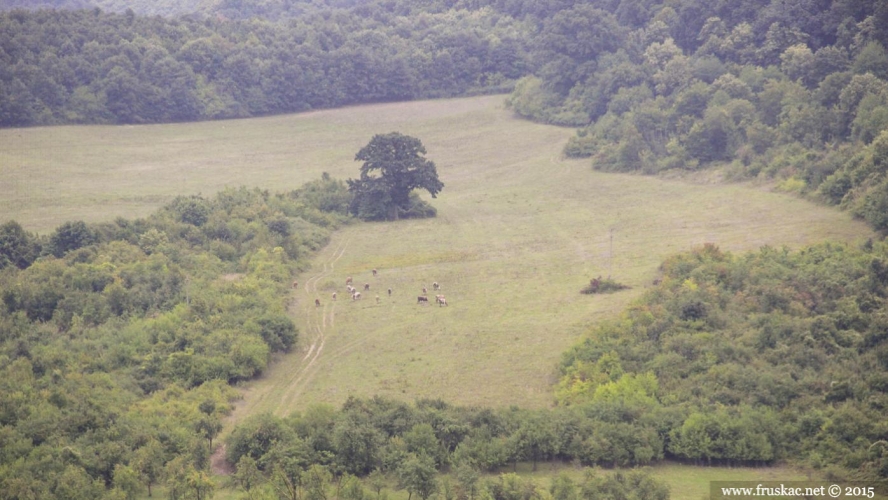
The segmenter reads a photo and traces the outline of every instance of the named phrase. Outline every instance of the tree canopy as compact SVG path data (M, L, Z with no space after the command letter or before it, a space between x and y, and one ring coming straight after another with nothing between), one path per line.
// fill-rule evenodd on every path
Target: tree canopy
M389 219L396 220L403 216L410 217L426 217L435 215L435 210L411 194L416 189L425 189L434 199L445 185L439 180L435 163L423 157L427 152L419 139L396 132L386 134L377 134L356 154L355 161L363 161L360 171L360 178L347 180L349 189L354 195L352 206L352 213L364 219L371 220Z

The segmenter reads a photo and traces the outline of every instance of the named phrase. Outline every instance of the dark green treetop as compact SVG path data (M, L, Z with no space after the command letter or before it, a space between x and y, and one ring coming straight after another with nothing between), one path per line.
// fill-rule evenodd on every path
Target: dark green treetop
M421 201L410 196L414 189L425 189L434 199L445 185L439 180L435 163L423 157L427 151L419 139L396 132L386 134L377 134L356 155L355 160L364 162L360 170L361 174L359 179L351 179L347 181L349 189L355 196L352 206L352 212L361 218L374 220L387 219L397 220L403 214L410 216Z

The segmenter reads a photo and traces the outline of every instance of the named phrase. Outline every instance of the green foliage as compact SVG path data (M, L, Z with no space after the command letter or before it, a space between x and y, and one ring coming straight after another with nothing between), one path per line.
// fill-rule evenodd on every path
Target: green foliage
M851 65L852 71L856 74L864 74L869 73L883 80L888 79L888 53L882 44L877 41L872 41L863 47L857 55Z
M10 222L0 228L9 265L0 276L0 428L0 491L45 498L134 498L160 484L178 498L209 498L215 486L207 474L210 452L222 428L221 417L229 411L234 392L227 383L254 377L266 367L271 352L289 350L297 343L298 331L280 301L303 257L324 243L329 231L307 221L303 216L322 219L329 228L348 221L347 215L325 212L317 205L321 197L300 198L299 193L272 194L243 188L227 190L212 198L182 197L142 221L123 220L92 226L80 222L64 224L47 239L45 256L36 257L41 241ZM232 434L235 463L242 457L270 457L298 468L311 463L311 451L290 431L274 443L248 443L264 431L247 427ZM228 245L227 261L217 256L219 243ZM322 185L338 189L335 182L325 178ZM275 227L285 220L288 232ZM272 467L258 460L257 468Z
M379 430L372 426L365 416L354 412L345 412L338 418L332 432L332 444L336 454L336 460L341 469L356 475L364 475L380 466L380 451L383 435Z
M629 287L618 282L610 278L606 278L602 279L599 275L599 277L592 279L589 284L579 292L583 294L594 294L611 293L629 288Z
M426 500L437 491L436 471L432 457L424 455L412 455L399 466L397 472L398 480L400 486L408 491L408 500L415 494L422 500Z
M585 498L635 498L647 500L666 500L670 498L669 487L650 476L645 470L634 470L626 473L618 472L612 475L599 475L589 472L580 486L581 495Z
M558 96L554 93L546 90L543 86L543 81L539 78L535 76L526 76L518 81L515 88L506 100L506 105L520 116L543 122L550 122L552 113L551 109L555 106L558 101Z
M13 69L0 77L0 127L64 123L150 123L256 116L354 104L509 91L513 81L524 74L530 62L527 53L532 29L517 19L505 17L491 9L439 8L404 4L397 8L373 2L368 4L244 1L192 1L190 9L170 0L143 3L133 9L142 16L123 11L136 3L119 0L59 0L51 4L78 2L98 6L102 9L20 11L0 13L4 66ZM196 16L168 18L156 15L190 14L200 11ZM40 7L39 2L16 5L27 8Z
M356 155L355 160L363 162L360 171L360 179L348 179L349 190L354 196L350 212L364 220L397 220L401 217L435 216L434 209L410 196L415 189L425 189L434 199L445 185L438 179L436 165L424 157L426 150L419 139L395 132L385 134L377 134Z
M175 198L169 206L170 210L178 221L198 227L204 225L208 220L210 209L206 200L199 196L180 196Z
M398 478L399 486L421 497L431 494L440 487L439 495L469 498L485 495L485 485L480 481L479 470L494 471L503 466L521 461L536 463L546 460L576 461L585 465L626 466L650 464L664 458L664 435L669 432L656 399L657 387L652 375L636 377L629 375L614 389L607 387L595 402L584 408L570 407L533 411L513 409L496 410L454 407L438 402L433 407L423 400L411 405L376 397L366 400L350 398L339 411L318 407L288 419L264 415L250 418L236 429L228 439L228 461L254 460L267 479L278 482L281 492L291 487L303 487L301 475L313 465L324 465L347 475L366 476L377 495L387 483L384 471ZM436 471L445 469L449 463L455 475L456 485L435 481ZM664 419L673 425L681 425L681 415L671 415Z
M87 227L83 221L78 221L74 222L68 222L58 227L49 238L48 251L56 257L61 257L74 250L79 249L97 242L97 236L94 231Z
M0 227L0 269L10 266L15 266L21 269L28 267L39 256L41 249L41 245L37 236L27 233L16 221L9 221Z
M242 489L248 499L253 500L261 486L265 483L265 479L258 468L255 460L247 455L242 455L236 465L235 471L231 476L238 488Z
M888 220L885 220L886 194L886 172L888 172L888 131L882 131L872 143L844 161L836 171L826 178L818 190L831 203L842 204L852 209L855 214L863 218L880 232L888 229Z
M885 336L876 333L882 325L886 275L883 271L888 249L880 242L859 249L835 244L824 244L793 252L768 248L743 256L729 255L710 245L669 259L662 264L663 282L630 308L619 321L596 327L585 341L565 354L556 396L561 404L584 409L594 415L632 415L631 432L617 419L610 428L603 426L597 437L583 443L589 461L598 462L608 457L619 462L645 463L645 457L666 456L699 463L758 464L783 459L803 459L816 452L818 464L831 463L858 477L878 478L879 458L867 457L864 450L877 440L882 429L880 415L881 376L888 367L878 356ZM635 441L651 431L651 437Z

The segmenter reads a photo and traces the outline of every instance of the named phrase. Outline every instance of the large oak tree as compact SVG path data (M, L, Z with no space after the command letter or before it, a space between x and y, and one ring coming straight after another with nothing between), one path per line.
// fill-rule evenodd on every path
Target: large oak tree
M435 164L424 157L427 151L419 139L396 132L386 134L377 134L356 154L355 161L363 161L359 179L348 179L348 188L355 196L352 206L352 213L364 219L375 220L387 219L396 220L403 214L416 212L416 206L423 203L410 195L416 189L425 189L434 199L445 185L439 180Z

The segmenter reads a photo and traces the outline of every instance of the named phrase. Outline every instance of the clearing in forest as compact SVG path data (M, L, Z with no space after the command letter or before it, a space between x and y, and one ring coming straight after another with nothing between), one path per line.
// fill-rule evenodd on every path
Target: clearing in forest
M47 231L68 219L100 220L145 215L178 194L211 194L227 186L248 185L273 190L293 189L327 171L335 178L357 177L359 165L353 156L374 134L396 131L422 139L446 187L432 203L440 213L437 219L358 224L334 233L331 243L314 257L312 268L297 279L301 285L288 299L301 333L298 349L276 360L263 377L246 385L235 419L263 410L283 415L317 402L340 403L350 395L439 398L454 404L541 407L551 404L555 368L561 355L591 323L613 317L655 280L658 264L670 254L709 242L731 252L785 244L794 247L826 239L853 240L868 237L871 231L842 212L747 184L706 183L594 172L587 161L561 159L561 148L574 131L520 120L504 108L502 95L473 98L374 105L246 120L126 127L65 127L0 130L0 176L5 184L0 210L32 230ZM631 289L608 295L580 295L579 290L598 275L611 276ZM345 293L345 278L351 275L364 296L357 302ZM438 282L449 306L435 306L432 282ZM416 304L424 285L428 289L429 305Z

